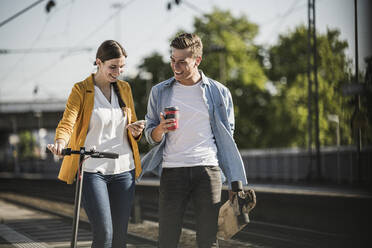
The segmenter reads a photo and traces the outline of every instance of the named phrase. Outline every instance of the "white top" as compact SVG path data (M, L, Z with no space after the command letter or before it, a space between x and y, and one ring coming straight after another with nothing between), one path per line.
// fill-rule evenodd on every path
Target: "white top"
M107 99L99 88L95 85L94 98L94 106L91 117L88 131L85 143L85 147L88 151L94 146L98 152L110 152L119 153L119 159L95 158L90 158L85 161L83 165L83 170L89 172L100 172L107 175L112 174L117 174L134 169L135 168L133 158L132 150L128 141L126 126L127 122L127 116L123 116L123 112L120 107L118 101L118 97L111 86L111 104Z
M200 82L191 86L185 86L177 82L176 82L173 88L173 93L171 101L171 106L179 106L179 128L174 131L168 132L167 134L165 146L163 154L163 161L162 166L166 168L185 167L201 166L205 165L214 166L218 166L217 149L211 128L209 115L206 103L203 98L203 94Z

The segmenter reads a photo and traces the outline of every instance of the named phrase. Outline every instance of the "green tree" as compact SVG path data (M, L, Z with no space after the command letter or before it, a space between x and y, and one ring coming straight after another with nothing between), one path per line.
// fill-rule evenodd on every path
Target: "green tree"
M32 159L30 158L35 158L35 155L34 150L36 146L36 142L35 138L32 134L31 131L21 131L19 135L19 157L21 160Z
M259 59L258 53L260 47L253 41L258 33L258 26L248 20L244 14L238 17L233 16L231 12L214 9L213 13L207 14L200 18L196 18L194 24L195 32L200 36L203 42L204 50L203 60L200 67L208 76L219 81L227 86L231 91L234 103L235 111L236 128L234 136L239 148L252 148L265 147L269 144L271 139L267 134L267 130L271 125L269 114L272 108L271 103L271 96L265 86L267 81L264 71Z
M308 87L307 68L308 64L307 43L307 29L303 26L299 26L294 31L284 35L280 35L278 44L271 47L268 52L270 57L271 68L267 69L266 73L268 77L273 83L276 88L277 92L273 99L273 104L276 109L274 119L279 128L272 134L273 139L282 138L282 146L298 146L303 147L307 145L308 134L307 129L308 125L307 121L308 115L307 105L308 99ZM327 30L326 34L317 34L317 50L319 93L319 133L321 145L336 145L336 124L329 122L328 115L338 115L340 120L341 138L341 144L351 144L351 136L350 121L352 112L348 99L342 96L341 86L350 81L350 70L351 66L350 61L345 54L348 45L346 41L342 41L339 37L340 33L338 30Z
M156 52L144 58L142 63L138 67L139 72L134 78L128 77L124 78L124 80L128 81L131 85L134 102L136 108L137 118L143 119L146 113L147 109L147 102L150 91L152 86L171 77L172 73L169 63L165 62L160 54Z
M239 148L257 148L299 146L303 147L307 145L307 44L307 29L303 26L299 26L293 31L279 37L279 43L265 50L253 41L258 33L258 26L248 20L246 16L235 17L228 11L214 9L212 13L206 14L201 17L195 18L193 33L197 33L202 39L204 48L203 60L200 67L206 75L221 82L229 88L232 94L235 107L235 116L236 122L235 137ZM336 143L336 125L328 121L328 114L338 115L340 120L342 144L351 144L350 120L352 113L352 107L346 98L341 96L341 85L350 81L350 62L344 53L349 44L339 39L339 30L329 30L324 34L318 35L318 64L320 125L320 136L322 145L332 145ZM127 80L131 82L138 116L142 118L146 112L147 98L151 86L172 76L172 72L168 63L164 61L161 55L155 53L144 59L139 68L139 76Z
M160 54L155 52L149 56L144 58L142 63L138 67L139 73L133 78L129 77L123 78L130 83L132 91L137 117L139 119L144 119L147 111L147 103L150 92L152 86L171 77L172 73L169 63L165 62ZM139 146L141 153L145 153L149 150L149 146L145 139L141 139Z
M258 55L259 46L255 44L254 39L258 33L258 26L248 20L246 16L235 17L228 11L223 11L215 8L212 13L206 14L199 18L195 18L193 33L197 33L202 38L204 49L203 60L200 67L206 75L221 82L229 88L232 94L235 107L235 117L236 121L235 136L239 148L267 147L271 140L268 130L272 125L269 114L272 113L271 96L265 86L267 80ZM164 62L160 55L154 54L143 60L143 64L139 66L139 74L148 73L152 76L151 85L152 85L172 76L172 74L169 64ZM141 96L136 96L137 105L136 106L137 112L142 113L143 103L138 101L143 100L144 88L142 78L139 76L133 80L135 82L132 87L135 95L141 94ZM148 89L145 97L147 102Z

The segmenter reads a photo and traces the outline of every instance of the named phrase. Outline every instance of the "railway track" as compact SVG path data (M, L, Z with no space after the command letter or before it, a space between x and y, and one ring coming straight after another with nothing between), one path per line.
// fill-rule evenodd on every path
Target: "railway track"
M74 197L73 192L74 187L58 183L41 180L2 180L0 187L0 199L7 201L16 205L33 209L56 217L57 218L41 219L40 225L42 230L35 228L35 223L31 222L21 222L17 221L6 225L26 234L31 237L36 237L40 242L45 243L48 239L48 246L53 247L64 248L59 243L70 239L72 222ZM90 226L87 217L82 210L79 226L78 247L90 247L92 238L90 231ZM129 232L128 239L132 247L157 247L157 241ZM70 247L69 245L65 247Z
M236 240L235 246L226 242L221 241L222 247L285 247L289 248L296 247L364 247L364 235L360 241L351 234L340 232L330 232L319 229L306 228L284 224L270 223L258 214L253 217L251 223L233 238ZM72 206L74 198L74 187L54 180L38 180L2 179L0 185L0 197L7 200L19 203L64 217L72 216ZM156 222L158 221L157 190L157 186L144 186L138 185L136 189L136 200L139 204L140 213L134 211L134 214L140 215L141 219ZM191 230L195 230L194 217L192 206L188 206L184 219L184 227ZM133 233L132 238L144 243L149 242L148 245L154 245L155 239L147 239ZM90 229L86 219L82 214L83 224L84 228ZM44 205L52 204L50 202L55 202L55 207L41 207ZM223 195L224 200L228 197L225 191ZM314 219L315 224L320 220ZM9 194L13 195L10 200ZM258 203L257 208L261 207ZM277 207L274 204L273 208ZM290 208L288 213L290 214Z
M0 244L10 244L6 247L18 247L29 248L33 247L44 248L70 248L72 218L61 213L57 209L46 210L46 207L51 208L52 204L37 207L34 203L29 201L31 197L27 199L27 197L22 199L22 196L14 197L8 194L2 195L0 202L0 208L6 212L7 216L2 213L1 216L2 223L0 223ZM91 247L92 236L89 225L85 220L81 220L79 227L78 241L77 243L78 247L85 248ZM154 248L158 245L156 241L139 236L129 232L128 237L128 247L139 247ZM41 204L46 203L42 200Z
M234 239L243 243L246 242L253 243L259 246L268 247L304 248L317 247L351 247L345 245L351 242L349 237L338 234L324 232L308 229L282 225L259 221L252 220L241 232L234 236ZM157 212L158 210L157 206L150 202L141 202L141 208L143 212L142 218L157 222L158 220ZM189 207L186 211L184 219L184 227L194 230L195 229L194 216L193 210Z

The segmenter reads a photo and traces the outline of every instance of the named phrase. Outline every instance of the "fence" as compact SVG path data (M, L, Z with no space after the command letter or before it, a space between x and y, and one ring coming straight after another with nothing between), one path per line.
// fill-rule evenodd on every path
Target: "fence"
M321 149L321 163L318 171L315 159L315 151L310 157L308 150L296 148L290 149L272 149L250 150L242 150L241 153L245 166L248 180L252 181L268 181L277 182L281 181L288 182L305 182L320 181L332 183L349 184L372 184L372 147L363 148L360 153L360 158L358 164L358 154L355 147L325 147ZM46 160L35 159L24 161L15 161L11 158L3 159L0 158L0 172L17 173L36 173L43 174L47 177L56 178L61 161L55 161L50 153Z
M293 182L306 181L320 181L334 183L355 183L370 184L372 181L372 174L371 170L372 162L372 147L363 148L360 153L359 163L358 160L358 154L356 148L348 146L349 147L325 147L321 149L320 158L320 167L318 171L315 159L315 150L310 157L308 150L296 148L290 149L276 149L254 150L245 150L241 151L242 157L245 164L247 176L248 180L293 181Z

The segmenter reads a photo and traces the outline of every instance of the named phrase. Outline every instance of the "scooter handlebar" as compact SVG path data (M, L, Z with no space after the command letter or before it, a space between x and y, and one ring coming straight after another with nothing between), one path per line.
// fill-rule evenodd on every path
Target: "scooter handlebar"
M61 153L64 156L68 156L74 154L82 154L82 151L84 155L89 155L93 158L102 158L115 159L119 157L120 156L116 153L106 152L101 152L93 150L87 151L88 150L73 150L70 148L65 148L67 149L63 149Z
M70 148L64 148L66 149L62 149L61 154L61 155L66 156L73 154L72 153L72 149Z
M104 158L115 159L119 157L120 156L116 153L104 152L95 152L97 153L93 153L91 156L91 157L96 158Z

